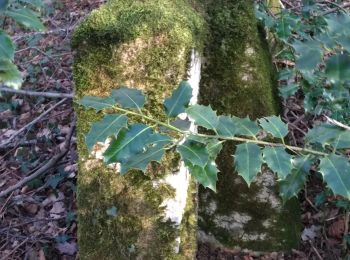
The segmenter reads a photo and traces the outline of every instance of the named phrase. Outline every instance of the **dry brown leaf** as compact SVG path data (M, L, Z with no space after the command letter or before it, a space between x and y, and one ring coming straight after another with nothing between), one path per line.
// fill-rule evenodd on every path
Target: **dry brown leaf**
M343 218L342 218L331 224L328 228L328 232L329 236L333 237L334 238L341 239L344 233L345 229L345 222Z

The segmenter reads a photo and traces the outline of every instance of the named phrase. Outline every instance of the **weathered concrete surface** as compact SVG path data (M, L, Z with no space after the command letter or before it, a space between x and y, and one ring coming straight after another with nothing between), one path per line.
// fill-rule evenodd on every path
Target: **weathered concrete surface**
M242 117L249 115L253 119L279 113L279 108L275 85L274 72L267 45L262 34L258 29L256 20L254 16L252 1L240 0L223 0L209 1L203 0L210 31L210 36L205 47L202 77L200 88L200 103L209 104L221 114L230 114ZM266 170L254 182L249 189L246 183L234 171L232 158L234 146L232 143L225 146L217 161L220 170L217 194L201 187L199 195L199 240L209 242L220 246L232 248L238 247L261 251L288 250L298 245L299 223L298 205L292 202L283 207L281 200L276 193L276 180L274 174Z
M182 218L163 220L168 214L164 211L175 199L184 200L169 183L176 177L173 173L179 171L179 156L169 152L161 164L153 164L145 175L137 170L121 177L115 169L106 167L97 157L101 156L101 147L96 146L93 154L88 154L83 137L89 130L91 123L100 119L102 115L91 110L87 111L77 107L78 123L79 174L78 179L78 235L80 259L193 259L196 251L196 185L193 181L187 182L191 186L182 191L189 193ZM191 51L200 41L203 21L186 0L112 0L91 14L76 30L72 42L73 48L78 52L75 58L74 75L78 98L89 95L108 96L113 88L122 85L142 89L148 97L147 108L149 115L164 120L162 101L176 88L180 81L186 77ZM117 216L109 216L106 211L112 207L117 207ZM188 177L187 172L180 171L181 182Z

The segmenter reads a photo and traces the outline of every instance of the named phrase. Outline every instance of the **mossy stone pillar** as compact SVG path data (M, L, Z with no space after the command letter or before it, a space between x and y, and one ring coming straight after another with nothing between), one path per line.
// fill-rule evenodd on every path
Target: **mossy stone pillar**
M200 90L200 103L211 106L221 114L230 114L241 117L249 116L254 119L279 113L279 101L277 97L273 67L263 32L258 29L254 13L253 1L241 0L223 0L209 1L203 0L210 31L210 36L207 40L204 53L204 60ZM267 170L263 170L263 174L259 175L249 188L242 178L238 176L233 167L233 152L234 147L232 143L225 146L217 161L220 172L217 193L201 188L199 195L199 240L230 248L238 247L258 251L289 250L297 246L299 238L299 223L298 206L292 203L283 204L276 192L278 190L275 175Z
M108 96L114 88L123 85L142 89L148 97L146 108L153 117L163 120L164 116L162 102L178 85L181 80L186 78L191 51L199 41L202 30L203 22L186 0L111 0L106 4L92 12L75 31L72 41L73 48L76 52L74 70L77 98L84 96ZM84 110L77 106L79 167L77 199L78 203L78 238L80 259L193 259L196 251L196 186L192 181L187 190L188 197L180 225L174 225L171 220L165 221L164 201L174 198L176 191L165 181L166 177L176 172L179 165L179 157L172 153L168 153L162 163L152 165L146 174L136 171L120 176L115 169L106 167L100 158L99 146L95 146L93 154L88 154L84 139L93 121L101 119L102 115L91 110Z

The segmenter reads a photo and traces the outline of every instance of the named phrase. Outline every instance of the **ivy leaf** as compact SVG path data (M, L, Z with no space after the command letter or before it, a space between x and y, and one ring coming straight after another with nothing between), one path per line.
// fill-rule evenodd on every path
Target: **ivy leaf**
M288 125L283 122L280 117L272 116L270 117L266 117L262 119L259 120L259 122L262 127L265 131L269 133L273 136L277 138L283 139L288 133Z
M330 187L334 194L342 196L350 200L350 164L347 158L333 154L330 155L326 156L322 159L321 159L319 168L323 176L326 183Z
M188 108L187 108L186 112L191 119L194 120L196 125L204 127L208 129L215 130L217 127L219 122L219 118L217 117L216 112L212 110L211 106L205 106L197 104Z
M0 83L12 88L19 89L21 86L23 81L21 75L16 66L11 61L7 60L1 60L0 58Z
M119 104L124 108L134 109L138 109L140 110L144 105L146 100L144 95L143 95L142 91L136 89L132 89L125 87L121 87L121 88L113 90L111 95L115 100L118 104Z
M328 145L334 146L332 147L336 149L341 149L350 148L350 131L343 130L336 126L328 124L321 124L309 130L306 136L306 141L309 143L317 143L323 146L324 147Z
M86 96L82 98L78 103L86 107L87 108L92 108L96 110L97 112L102 110L106 108L111 108L115 105L115 101L113 98L109 97L98 97L90 96Z
M216 192L216 187L218 170L216 165L214 161L210 161L204 168L196 165L194 166L192 165L188 165L189 170L192 176L196 177L195 178L198 182L199 183L205 187L210 189Z
M22 9L8 10L7 10L5 14L10 17L16 21L20 24L28 28L40 31L43 31L46 27L43 25L38 17L38 13L35 12L27 8L20 8Z
M88 134L87 134L85 139L87 147L90 153L94 145L98 142L104 142L108 137L112 135L116 135L117 136L119 132L122 128L126 127L127 125L128 118L124 115L116 114L108 114L100 121L93 124Z
M331 56L326 62L326 67L325 74L331 81L336 82L350 80L350 56L347 54L338 54Z
M290 199L295 196L297 196L300 191L303 187L307 179L312 164L308 157L299 157L292 160L293 167L292 173L288 175L285 179L279 182L279 186L280 194L284 202L288 201Z
M260 129L256 122L253 121L248 118L248 117L243 119L236 117L232 117L237 128L236 132L238 135L251 136L256 136L258 133Z
M234 119L232 117L226 116L220 116L218 125L216 129L216 131L220 136L225 137L234 137L238 130Z
M239 175L242 176L249 186L250 186L251 183L253 179L261 170L261 166L263 162L262 155L260 148L258 145L250 143L245 143L236 146L235 158L234 162L235 162L236 169Z
M142 152L142 151L147 143L147 140L152 133L151 127L141 124L133 124L129 129L120 131L116 139L113 140L108 148L104 154L104 159L107 164L119 162L120 163L124 163L128 161L131 157L138 153Z
M14 54L15 48L13 43L9 35L3 31L1 29L0 31L0 60L4 59L11 60L11 62L14 58Z
M273 172L277 173L280 180L282 180L286 178L291 172L292 168L292 157L291 155L287 153L285 149L281 147L265 147L263 150L263 156L268 166Z
M126 162L121 164L121 174L123 175L127 172L132 169L136 169L140 170L144 172L146 171L148 165L153 161L160 162L164 154L166 144L172 143L170 137L158 134L153 134L146 142L148 147L142 152L134 155Z
M187 165L190 163L190 165L197 166L204 168L208 162L209 158L209 153L204 144L191 140L186 140L185 144L179 145L176 150L180 153L181 157L186 164L187 161Z
M192 89L190 85L187 81L182 81L177 89L173 92L172 96L166 99L164 103L165 111L166 109L166 114L170 117L175 117L182 113L184 113L192 97Z

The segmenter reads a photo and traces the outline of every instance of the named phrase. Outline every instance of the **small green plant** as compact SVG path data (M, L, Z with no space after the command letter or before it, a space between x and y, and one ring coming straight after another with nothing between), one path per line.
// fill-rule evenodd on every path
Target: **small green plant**
M280 117L272 116L253 121L248 118L240 118L229 115L218 115L210 106L196 105L189 105L192 94L192 87L184 80L169 98L164 101L164 111L169 120L161 121L146 114L143 107L146 102L146 98L141 91L124 87L113 90L110 97L84 97L78 102L85 107L94 109L104 114L104 118L100 121L93 124L90 131L86 136L86 144L90 152L96 142L104 142L110 137L110 144L103 156L106 164L120 163L120 174L125 174L133 168L145 172L150 162L155 161L159 162L167 150L175 150L179 153L186 166L199 183L215 191L218 171L215 161L225 142L234 140L236 147L232 161L237 171L249 185L265 164L278 176L281 197L286 201L296 195L303 188L312 165L323 175L325 181L334 193L350 199L350 162L344 154L345 149L350 148L350 131L326 123L316 126L307 133L305 147L298 147L287 145L284 140L288 133L288 125L283 122ZM190 120L197 126L207 129L212 134L200 134L189 129L188 120L182 120L177 117L182 113L186 113ZM146 124L131 123L130 117L141 120Z
M3 25L3 29L0 29L0 84L10 87L16 88L20 88L22 84L22 79L21 75L16 66L13 62L15 53L15 46L10 36L6 32L4 28L6 28L8 19L12 19L13 20L22 26L26 28L40 31L46 29L42 23L39 18L39 13L35 11L39 9L43 6L41 0L0 0L0 20Z

